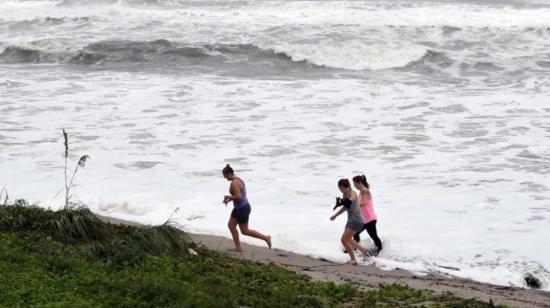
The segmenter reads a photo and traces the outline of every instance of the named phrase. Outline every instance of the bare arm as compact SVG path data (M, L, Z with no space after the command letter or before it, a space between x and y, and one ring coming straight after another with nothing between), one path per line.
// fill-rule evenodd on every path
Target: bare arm
M224 198L224 203L226 204L231 201L236 201L241 199L242 197L240 190L242 184L238 183L240 182L236 180L231 181L230 190L231 195L225 195Z
M332 221L334 220L340 215L347 210L343 207L339 209L335 214L330 217L331 222Z
M361 191L361 200L360 207L363 207L367 205L369 200L371 199L371 195L370 191L366 190L365 191ZM362 201L364 200L367 200L367 202Z
M357 194L356 193L352 191L351 195L349 199L353 202L357 202L358 198Z

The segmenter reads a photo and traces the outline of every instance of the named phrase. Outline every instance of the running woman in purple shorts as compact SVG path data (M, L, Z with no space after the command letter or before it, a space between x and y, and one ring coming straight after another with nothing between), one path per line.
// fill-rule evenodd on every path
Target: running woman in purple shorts
M244 235L264 240L271 250L271 236L263 234L255 230L249 229L248 224L251 208L247 198L247 194L245 184L240 178L236 177L232 168L231 168L229 164L221 171L225 179L231 182L229 191L231 195L225 195L223 202L226 204L233 200L234 209L232 210L228 225L235 245L235 249L230 249L231 251L240 252L242 251L239 238L239 234L237 230L237 224L243 235Z

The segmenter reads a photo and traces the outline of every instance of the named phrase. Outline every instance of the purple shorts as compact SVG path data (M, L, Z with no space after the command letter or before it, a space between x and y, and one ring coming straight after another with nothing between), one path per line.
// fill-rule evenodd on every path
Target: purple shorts
M246 205L238 208L234 208L231 213L231 217L235 218L237 220L238 224L247 224L249 220L249 216L251 212L251 208L249 204Z

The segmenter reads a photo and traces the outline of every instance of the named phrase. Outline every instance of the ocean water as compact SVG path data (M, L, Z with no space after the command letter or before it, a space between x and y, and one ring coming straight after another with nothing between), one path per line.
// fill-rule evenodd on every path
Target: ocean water
M550 119L550 5L545 1L212 1L171 0L83 1L28 1L0 0L0 185L6 187L12 200L21 196L46 207L59 208L63 201L63 147L61 127L69 132L72 167L84 153L93 158L77 175L73 196L100 213L147 223L162 223L176 211L172 218L190 231L230 236L226 226L231 208L221 202L229 187L220 172L228 162L246 182L252 207L250 226L273 236L274 247L338 261L348 260L338 243L346 218L329 221L339 178L365 174L371 184L375 208L379 216L378 230L385 246L380 256L368 261L383 269L402 268L421 273L436 272L501 285L524 286L523 275L530 272L543 281L543 288L550 291ZM362 244L373 245L365 233ZM263 244L255 239L242 238L245 242Z

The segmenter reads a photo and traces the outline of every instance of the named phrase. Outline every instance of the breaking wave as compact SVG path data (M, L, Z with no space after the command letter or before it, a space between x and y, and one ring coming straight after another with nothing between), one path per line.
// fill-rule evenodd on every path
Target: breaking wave
M348 70L380 70L401 67L406 65L411 62L421 59L428 51L427 47L415 45L405 46L400 46L381 44L367 44L360 42L353 42L337 46L323 45L303 44L285 45L274 47L275 51L286 55L295 61L306 61L315 65Z
M340 46L327 46L308 44L290 44L258 47L252 44L219 44L195 46L184 45L165 40L143 41L110 40L92 43L76 51L69 51L61 49L49 49L34 42L26 46L9 45L0 50L0 63L61 63L85 65L106 66L113 64L141 64L210 65L235 64L262 65L268 64L274 66L287 65L308 65L312 67L324 67L332 69L351 70L381 70L404 66L412 62L422 59L429 51L426 47L413 45L404 47L376 44L367 44L354 42Z

